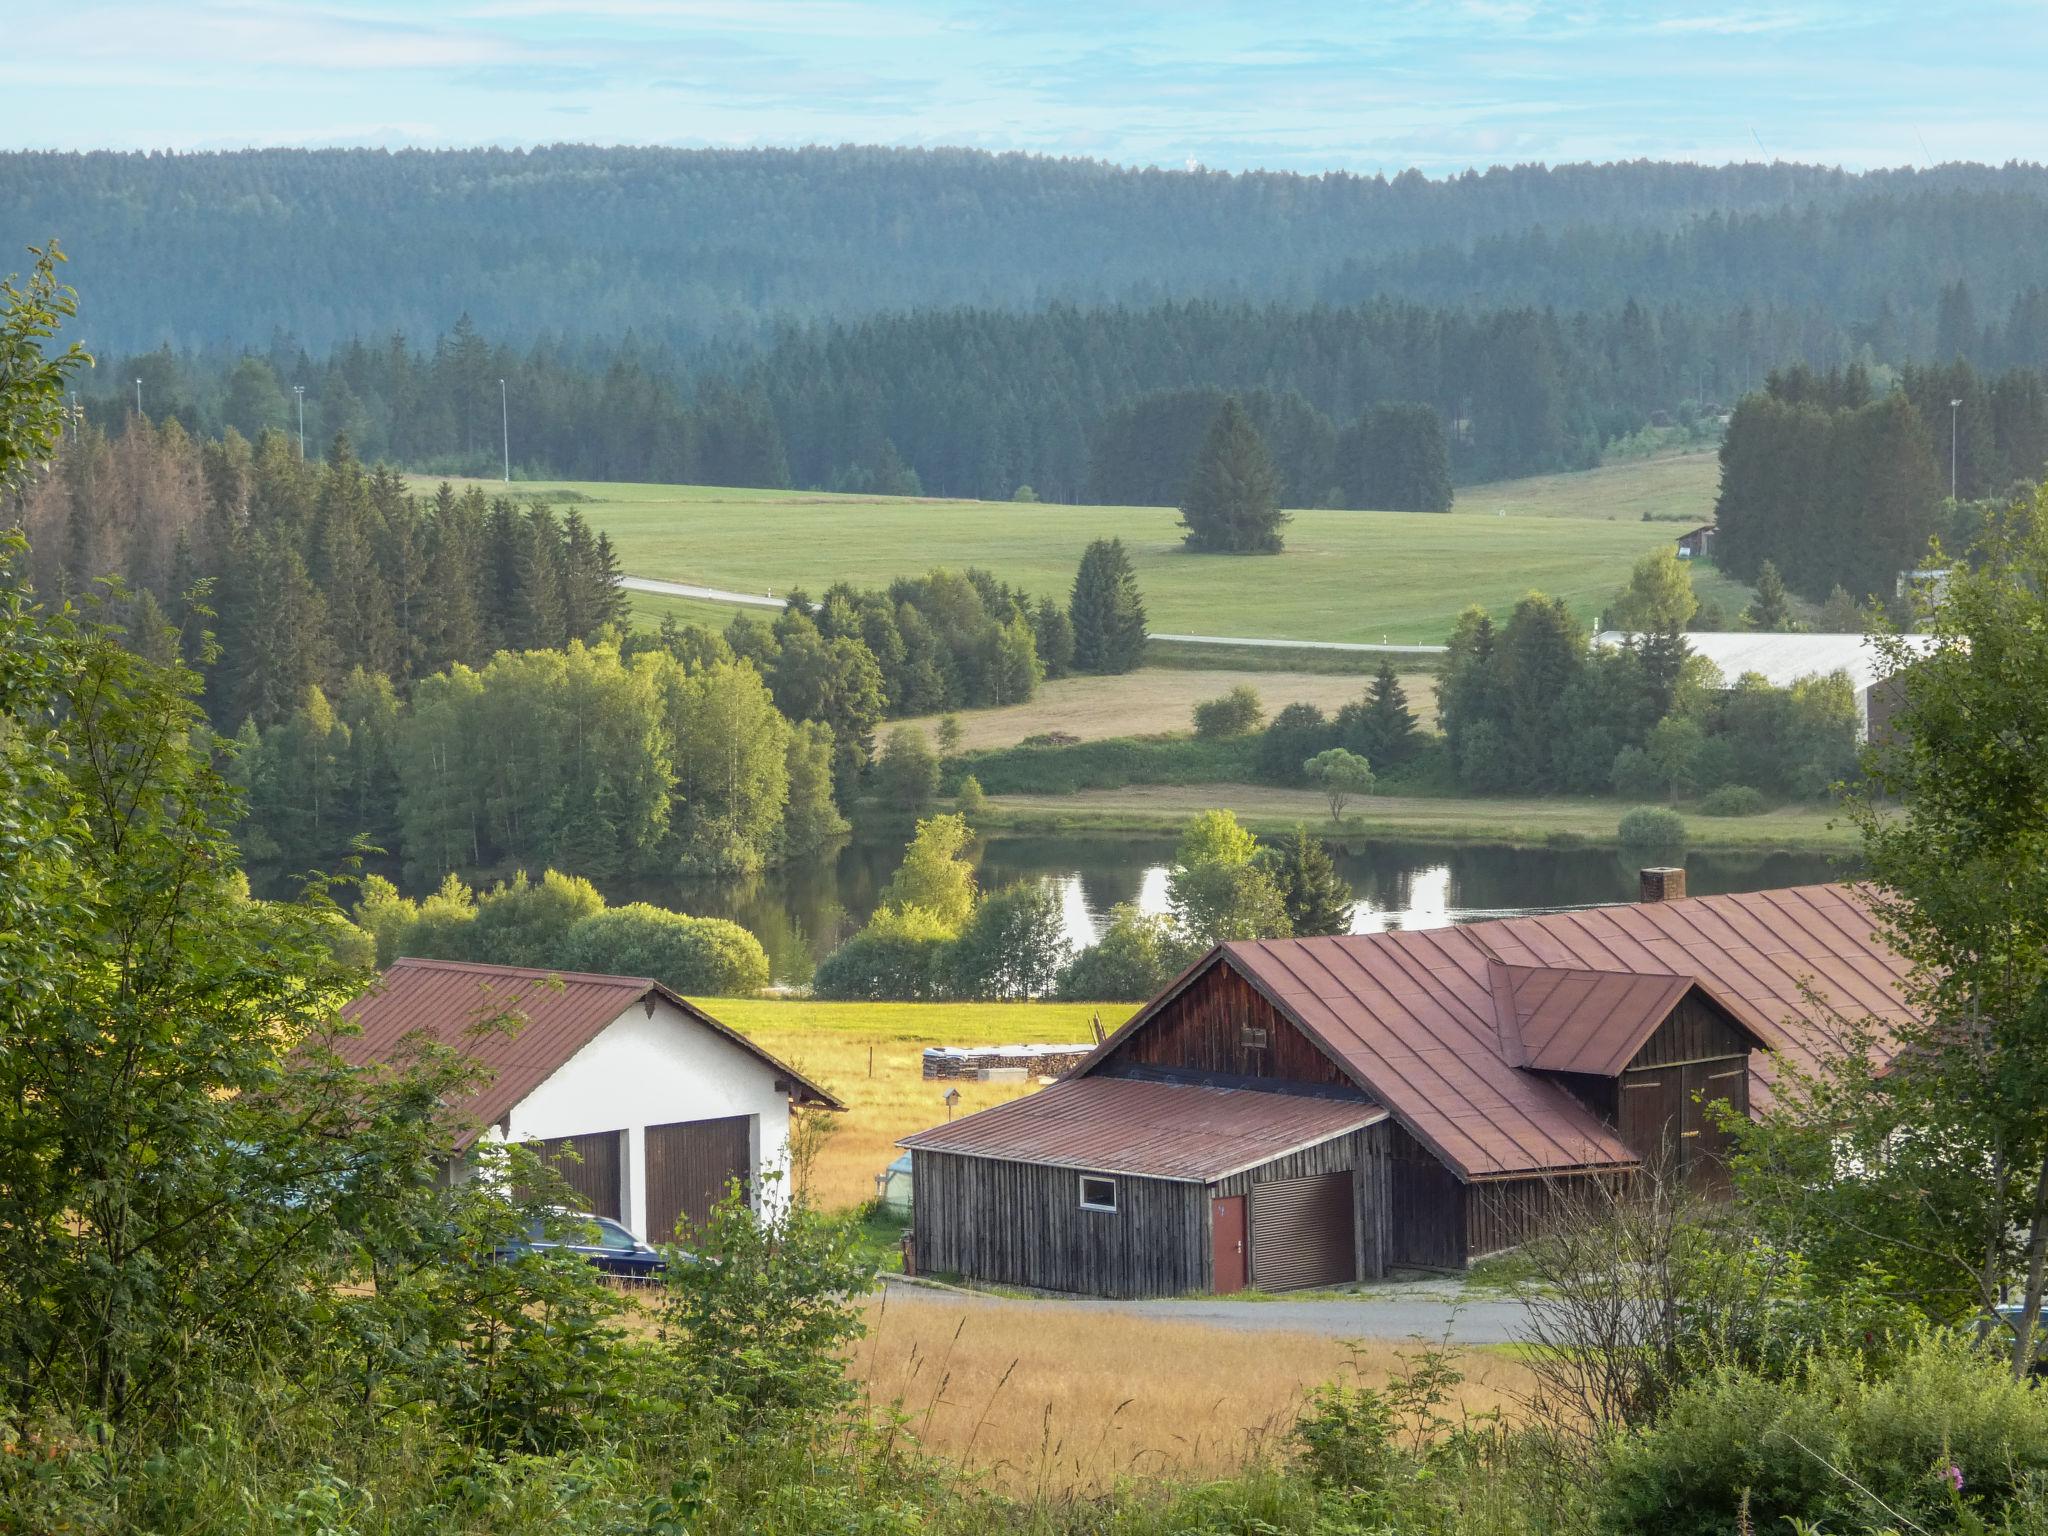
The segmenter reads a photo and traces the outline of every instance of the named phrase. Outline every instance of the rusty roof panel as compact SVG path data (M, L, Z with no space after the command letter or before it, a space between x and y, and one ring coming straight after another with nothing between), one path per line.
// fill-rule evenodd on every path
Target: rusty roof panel
M473 1121L463 1145L511 1110L632 1005L660 996L691 1018L728 1038L792 1083L794 1095L835 1108L841 1107L831 1096L705 1012L651 979L411 958L394 961L375 988L348 1004L343 1013L361 1032L337 1038L333 1047L343 1059L360 1066L393 1061L414 1037L457 1048L490 1074L464 1107Z
M1385 1119L1386 1109L1370 1102L1128 1078L1090 1076L1066 1079L1039 1092L906 1137L899 1144L909 1149L1187 1182L1211 1182Z

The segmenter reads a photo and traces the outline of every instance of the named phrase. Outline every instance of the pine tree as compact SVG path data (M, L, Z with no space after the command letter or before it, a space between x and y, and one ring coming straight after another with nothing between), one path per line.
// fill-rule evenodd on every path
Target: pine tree
M1352 886L1339 874L1327 845L1298 823L1293 838L1279 845L1271 859L1271 876L1278 887L1295 937L1349 933L1355 896Z
M1185 546L1194 551L1232 553L1277 553L1284 547L1280 529L1291 519L1279 506L1281 481L1262 437L1234 396L1219 411L1189 479L1180 508Z
M1074 582L1069 609L1073 633L1072 667L1077 672L1108 674L1129 672L1140 665L1146 636L1146 616L1133 568L1120 538L1092 542L1085 551ZM907 645L911 631L903 630Z
M421 623L423 673L433 673L454 664L481 665L487 652L487 631L481 601L484 584L482 493L474 491L458 499L445 481L437 490L425 536L427 547L427 572Z
M1786 587L1774 562L1767 559L1761 565L1756 584L1754 599L1745 612L1745 618L1751 628L1760 631L1782 631L1790 625L1791 611Z
M326 676L337 683L348 667L359 665L378 672L390 672L396 645L391 613L378 562L375 520L368 482L345 436L337 436L330 450L315 509L309 574L324 598L329 653Z
M1343 744L1383 769L1412 757L1419 743L1416 720L1391 661L1381 660L1363 703L1346 706L1337 717Z
M565 574L560 534L550 509L543 505L534 507L524 521L522 547L519 559L515 589L509 613L509 644L522 649L555 649L565 645L569 638L565 607Z

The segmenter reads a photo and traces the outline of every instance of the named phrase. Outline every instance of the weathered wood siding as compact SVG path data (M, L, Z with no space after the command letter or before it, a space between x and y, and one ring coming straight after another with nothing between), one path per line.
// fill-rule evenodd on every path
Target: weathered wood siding
M1716 1005L1695 990L1687 993L1626 1066L1624 1071L1697 1061L1747 1055L1751 1048L1749 1037Z
M1273 1007L1243 976L1221 961L1197 979L1107 1057L1097 1070L1111 1069L1120 1064L1178 1068L1233 1077L1285 1081L1341 1087L1356 1091L1356 1085L1305 1035Z
M1628 1175L1549 1175L1524 1178L1476 1182L1465 1189L1466 1262L1522 1245L1548 1230L1564 1208L1599 1194L1600 1181Z
M1450 1270L1460 1269L1467 1263L1465 1204L1467 1189L1452 1170L1404 1130L1394 1126L1387 1142L1387 1207L1385 1221L1385 1268L1410 1267Z
M1379 1278L1384 1274L1385 1168L1384 1143L1392 1122L1382 1121L1347 1135L1267 1163L1210 1185L1210 1196L1248 1195L1256 1183L1334 1172L1351 1171L1354 1206L1353 1236L1355 1277L1362 1279Z
M1211 1255L1209 1195L1202 1185L1115 1174L1117 1209L1114 1213L1081 1209L1077 1170L913 1150L913 1230L918 1263L926 1273L952 1273L976 1280L1114 1297L1169 1295L1208 1290Z

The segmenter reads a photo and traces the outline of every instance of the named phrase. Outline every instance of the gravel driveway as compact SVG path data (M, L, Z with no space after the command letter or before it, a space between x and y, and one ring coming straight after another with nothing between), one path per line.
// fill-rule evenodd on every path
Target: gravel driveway
M1239 1331L1268 1330L1361 1338L1404 1340L1417 1337L1460 1344L1502 1344L1521 1337L1524 1303L1496 1292L1470 1292L1440 1282L1383 1285L1359 1294L1315 1299L1239 1301L1216 1297L1125 1301L1067 1297L1008 1298L957 1288L884 1277L890 1307L940 1304L1013 1305L1056 1311L1108 1312L1131 1316L1198 1322Z

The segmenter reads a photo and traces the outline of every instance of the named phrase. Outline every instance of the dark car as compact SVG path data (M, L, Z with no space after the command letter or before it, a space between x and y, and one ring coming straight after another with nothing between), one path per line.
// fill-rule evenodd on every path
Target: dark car
M550 1219L530 1222L526 1235L503 1244L498 1251L500 1257L515 1257L524 1253L561 1251L578 1254L604 1273L631 1278L648 1278L662 1274L668 1267L661 1253L635 1236L616 1220L565 1211ZM551 1228L557 1235L547 1235Z

